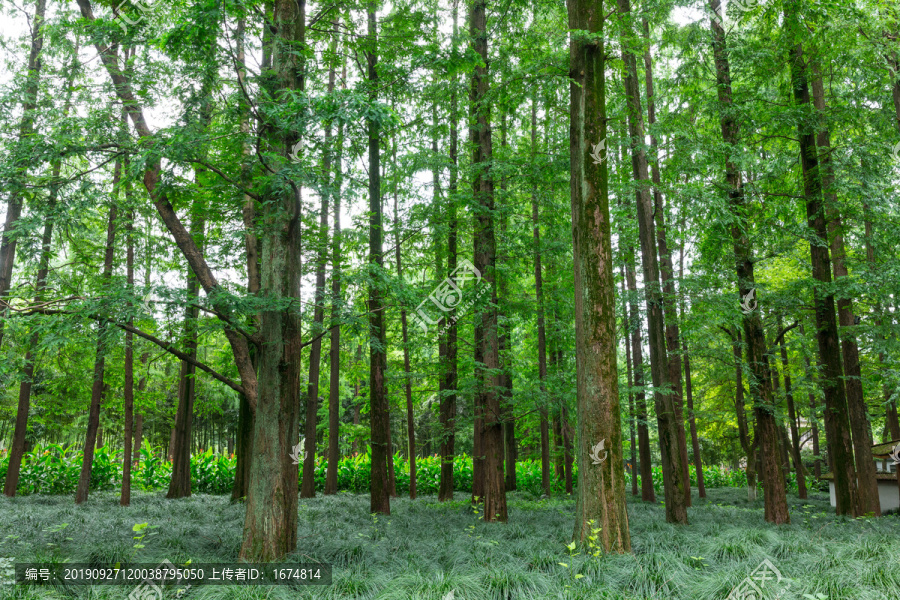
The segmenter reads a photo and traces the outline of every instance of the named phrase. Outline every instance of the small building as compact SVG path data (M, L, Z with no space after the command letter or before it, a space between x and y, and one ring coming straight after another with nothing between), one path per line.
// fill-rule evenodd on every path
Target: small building
M872 447L873 459L876 465L876 472L881 512L883 513L900 508L900 471L897 462L900 458L900 439L876 445ZM832 507L836 506L836 499L832 472L821 477L829 482L830 501Z

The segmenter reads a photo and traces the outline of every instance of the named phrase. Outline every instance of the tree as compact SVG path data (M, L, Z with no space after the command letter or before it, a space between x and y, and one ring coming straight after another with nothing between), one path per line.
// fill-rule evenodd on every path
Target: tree
M578 443L577 456L579 471L574 539L585 546L598 529L604 551L610 553L630 552L631 544L625 498L618 382L616 362L615 305L606 152L605 47L603 41L604 13L603 4L580 0L569 0L570 56L570 133L572 226L574 250Z

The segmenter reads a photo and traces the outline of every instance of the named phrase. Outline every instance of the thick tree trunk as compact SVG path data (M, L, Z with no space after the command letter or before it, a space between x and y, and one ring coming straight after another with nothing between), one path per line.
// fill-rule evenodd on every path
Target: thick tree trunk
M473 240L474 266L482 276L481 284L490 286L490 303L481 303L480 314L476 315L475 338L475 403L480 419L476 419L475 435L480 441L481 472L484 502L484 520L504 522L508 519L503 468L503 417L500 404L499 381L499 353L496 276L496 245L494 227L495 200L493 179L490 170L492 151L489 98L488 45L486 21L486 0L475 0L470 13L470 33L474 50L482 62L474 68L471 83L470 104L471 132L473 151L473 210L475 217Z
M23 112L19 127L18 140L20 144L34 133L34 121L42 67L41 54L44 40L43 31L46 9L46 0L36 0L34 17L31 23L31 47L28 60L22 105ZM3 230L0 236L0 302L4 301L11 287L18 238L15 230L23 208L23 193L25 189L25 181L15 181L9 196ZM25 163L17 167L20 176L24 179L31 162L23 157ZM5 320L0 318L0 346L2 346Z
M592 151L607 140L605 82L606 51L602 36L604 26L604 5L586 0L568 0L569 29L589 31L598 37L593 44L575 36L570 43L570 150L571 164L570 187L572 214L575 296L578 445L579 473L574 540L584 546L598 534L605 553L626 553L632 550L625 497L616 349L614 282L609 209L608 176L605 150L595 152L602 160L592 159Z
M371 118L367 123L368 132L369 212L369 279L368 290L370 366L369 379L371 448L370 503L370 513L390 515L390 485L387 462L390 451L390 415L385 383L386 357L386 329L383 292L379 283L383 262L382 242L383 238L380 151L380 123ZM370 102L377 102L377 88L378 84L377 61L376 4L370 1L367 7L367 19L368 25L367 76Z
M298 470L291 457L291 451L298 441L302 338L299 311L273 308L262 311L259 319L261 339L266 341L259 347L259 399L254 416L252 462L247 492L243 542L239 556L241 560L252 562L272 561L294 551L297 541L298 492ZM302 202L299 189L273 190L263 204L265 211L260 216L267 233L263 238L261 252L260 295L287 300L293 306L299 301L301 282L301 262L300 229ZM280 43L273 44L272 77L268 83L272 96L285 91L302 91L304 87L304 63L298 55L306 45L305 28L305 1L275 0L273 18L274 28ZM295 133L281 130L267 122L265 126L272 147L285 159L299 140Z
M458 346L455 314L452 310L447 316L449 320L445 337L443 341L445 345L445 361L441 372L439 384L440 395L439 400L440 446L441 466L439 480L438 500L443 502L453 499L454 483L453 470L455 451L455 428L458 374L457 369ZM458 104L457 82L455 75L450 80L450 138L448 151L450 164L447 210L448 229L447 272L450 277L457 269L458 218L455 198L458 188ZM458 0L454 0L452 6L453 34L451 42L453 57L457 56L458 20Z
M822 194L822 183L813 125L802 119L798 122L801 162L808 228L819 239L810 241L810 251L813 277L817 282L814 292L819 358L823 368L823 385L826 403L825 421L830 460L834 468L834 481L837 515L859 515L859 505L846 399L836 317L834 295L820 288L821 284L830 287L832 280L828 246L824 244L828 237ZM810 105L810 93L808 84L807 67L802 44L803 34L799 19L799 0L786 0L784 7L785 29L791 43L789 55L794 99L796 106L804 109Z
M668 522L687 524L687 491L684 485L684 471L681 457L675 400L670 390L663 310L663 295L659 283L659 267L657 257L656 238L647 157L643 148L644 124L638 80L634 29L630 22L632 18L630 0L617 0L621 28L622 58L625 65L625 92L628 108L628 125L631 144L633 177L637 185L636 196L642 262L648 318L650 358L662 461L666 516Z
M856 322L850 297L841 297L837 299L843 365L845 377L844 381L857 474L857 495L859 514L881 515L876 469L871 450L873 443L867 408L864 396L858 346L851 329ZM823 189L832 262L834 281L848 277L842 222L835 189L835 176L831 158L830 133L828 127L820 127L815 141L818 147L820 172ZM812 87L814 107L823 116L827 113L824 85L820 71L813 65Z

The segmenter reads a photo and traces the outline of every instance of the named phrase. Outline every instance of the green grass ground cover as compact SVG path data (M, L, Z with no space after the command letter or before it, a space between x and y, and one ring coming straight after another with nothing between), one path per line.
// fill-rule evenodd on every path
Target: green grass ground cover
M334 564L334 583L329 587L294 589L283 587L193 587L186 599L403 599L442 600L452 590L455 600L595 599L723 600L767 558L786 577L782 584L763 587L768 596L742 595L741 600L769 599L792 582L780 598L795 600L900 600L900 517L852 519L834 517L825 494L816 492L810 500L790 499L792 525L776 527L763 523L761 500L747 502L745 490L723 488L710 490L708 500L695 499L687 528L666 524L662 506L628 501L634 554L595 558L573 553L566 547L573 529L574 501L568 498L536 500L529 494L510 493L510 522L504 525L484 523L460 493L458 501L440 504L432 497L393 499L391 517L372 517L367 496L346 493L300 501L298 553L290 558L302 562L320 561ZM170 502L159 493L135 493L131 508L118 507L116 494L102 491L78 508L69 497L40 495L0 499L0 559L51 564L63 561L111 563L116 561L194 563L236 562L241 538L243 507L221 496L201 495ZM0 598L80 598L101 600L127 598L132 587L92 586L60 590L1 585ZM148 522L150 532L135 549L133 526Z

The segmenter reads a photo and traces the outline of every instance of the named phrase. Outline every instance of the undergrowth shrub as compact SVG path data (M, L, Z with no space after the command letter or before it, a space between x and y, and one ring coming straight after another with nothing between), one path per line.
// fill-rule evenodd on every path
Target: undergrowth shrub
M83 453L72 445L68 447L53 444L36 448L23 458L18 494L67 494L76 491ZM234 456L216 454L208 450L191 456L192 489L195 493L226 494L231 493L236 465ZM139 464L132 469L132 480L136 490L157 491L168 488L172 470L172 464L164 459L163 450L141 447ZM96 490L113 490L121 485L122 459L121 451L103 447L95 451L90 488ZM339 490L355 493L369 492L370 456L366 453L339 459L337 477ZM437 494L440 474L440 456L429 456L416 458L418 495ZM521 460L516 463L517 489L537 497L543 495L540 460ZM717 466L705 466L703 470L706 488L739 488L747 486L744 471ZM473 459L466 455L458 455L454 461L454 489L461 492L472 492ZM408 459L397 454L393 457L398 495L408 493L410 481ZM320 455L315 462L316 491L324 491L327 469L327 460ZM653 481L657 494L662 495L662 468L656 465L653 470ZM0 480L5 478L9 460L8 455L0 458ZM564 482L552 477L552 492L564 492ZM788 490L797 491L796 476L792 472L788 477ZM690 466L691 485L696 486L695 466ZM577 484L578 468L573 465L573 486ZM626 487L631 485L631 473L625 472Z

